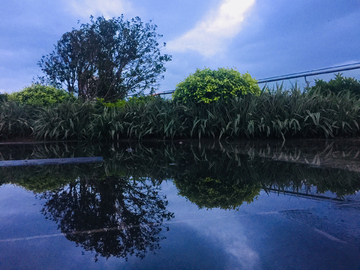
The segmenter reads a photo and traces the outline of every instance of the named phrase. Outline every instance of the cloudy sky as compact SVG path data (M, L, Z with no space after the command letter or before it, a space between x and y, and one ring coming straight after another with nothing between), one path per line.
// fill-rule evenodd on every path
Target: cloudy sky
M161 51L172 55L173 60L166 65L167 71L158 91L172 90L183 79L198 68L208 67L214 69L221 67L237 68L240 73L248 72L254 77L258 79L356 62L360 62L360 0L354 0L214 0L55 0L0 0L0 93L17 91L31 84L34 77L42 74L37 64L41 57L51 52L54 45L64 33L79 27L78 21L85 23L89 21L89 16L103 16L107 18L116 17L122 14L128 19L138 16L145 22L151 21L158 26L157 32L163 35L161 42L167 42L167 47ZM343 74L360 79L360 69L349 72Z

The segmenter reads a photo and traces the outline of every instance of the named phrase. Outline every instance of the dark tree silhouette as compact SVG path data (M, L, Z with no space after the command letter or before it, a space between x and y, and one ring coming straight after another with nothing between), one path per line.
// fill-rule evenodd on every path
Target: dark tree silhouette
M108 101L123 99L128 93L140 93L146 89L154 89L157 85L157 80L165 70L164 63L172 60L170 55L161 55L158 40L161 36L155 33L157 26L149 23L144 24L139 17L128 21L121 17L106 20L103 16L94 21L91 17L91 23L81 25L79 30L75 29L64 34L55 46L55 50L48 55L42 57L38 64L46 76L47 81L54 85L66 87L69 93L77 93L82 99L91 99L95 97L103 98Z

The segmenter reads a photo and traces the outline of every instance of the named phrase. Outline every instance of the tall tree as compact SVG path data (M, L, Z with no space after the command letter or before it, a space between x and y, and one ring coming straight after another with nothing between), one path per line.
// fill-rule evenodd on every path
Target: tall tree
M157 84L158 79L164 77L160 74L166 71L164 64L172 59L170 55L160 53L160 46L157 40L163 36L156 33L156 25L148 23L144 24L138 16L130 21L125 20L123 16L107 20L103 17L99 17L95 20L91 17L91 23L82 24L79 29L74 29L70 32L65 33L57 43L53 52L42 57L38 64L42 71L46 74L46 78L51 84L66 87L69 93L77 93L80 98L89 99L96 97L103 98L108 101L125 98L128 93L142 93L146 88L153 92Z

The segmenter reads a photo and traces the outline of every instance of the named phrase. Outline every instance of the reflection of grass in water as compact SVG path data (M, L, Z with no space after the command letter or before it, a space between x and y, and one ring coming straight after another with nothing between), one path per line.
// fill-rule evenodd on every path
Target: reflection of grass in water
M241 205L242 201L249 202L256 196L261 188L271 188L296 191L315 186L318 193L329 191L336 193L340 197L355 193L360 187L359 173L329 168L323 169L308 167L307 165L287 162L277 162L264 158L260 158L252 151L248 151L248 154L237 154L234 150L222 148L222 150L194 147L186 147L182 145L167 144L145 145L124 143L126 144L100 146L65 145L56 146L46 145L38 145L32 149L31 156L40 158L53 157L91 156L104 156L105 162L101 164L87 164L72 166L54 166L11 168L1 168L1 183L14 183L25 187L36 192L40 192L48 189L52 190L76 179L80 176L90 177L101 180L109 176L130 176L134 179L150 179L156 185L167 179L173 179L179 190L179 194L205 208L220 207L228 209ZM125 151L131 147L132 151Z

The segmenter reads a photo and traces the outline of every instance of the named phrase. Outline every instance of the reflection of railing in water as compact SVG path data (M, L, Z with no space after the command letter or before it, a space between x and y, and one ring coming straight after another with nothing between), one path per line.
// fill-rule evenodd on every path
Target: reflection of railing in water
M338 198L334 198L321 195L316 195L307 193L303 193L294 191L283 190L277 189L268 188L264 188L264 189L266 192L270 192L278 194L282 194L287 195L299 197L316 200L321 200L321 201L325 200L330 201L338 201L343 202L344 200L345 199Z
M357 144L345 145L331 141L330 142L326 142L324 146L315 145L315 146L300 145L282 144L280 146L270 142L266 145L259 146L255 143L238 144L234 143L230 146L229 145L223 146L220 142L219 145L223 152L248 155L251 160L256 157L267 158L276 161L290 162L307 165L313 167L334 168L358 172L360 172L360 148Z

